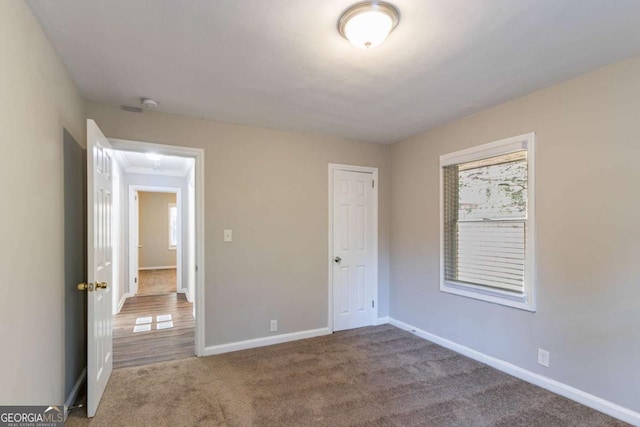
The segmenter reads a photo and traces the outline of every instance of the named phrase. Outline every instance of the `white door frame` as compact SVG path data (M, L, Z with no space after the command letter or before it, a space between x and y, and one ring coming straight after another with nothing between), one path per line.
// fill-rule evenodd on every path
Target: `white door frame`
M373 262L372 269L373 273L374 315L373 324L377 323L379 302L378 299L378 186L378 168L329 163L328 168L328 273L328 328L330 332L334 332L333 317L333 261L334 257L333 250L333 183L333 177L334 171L339 170L354 172L372 173L374 184L372 195L373 210L372 214L373 220L373 234L372 238L373 258Z
M169 156L191 157L195 159L195 198L196 206L195 210L196 242L196 272L195 295L195 354L199 357L204 356L205 338L205 285L205 214L204 210L205 192L204 172L205 156L204 149L195 148L119 139L109 139L114 149L119 150L141 152L152 152Z
M182 192L180 187L167 187L148 185L137 185L129 184L129 193L129 294L133 295L137 294L139 282L134 279L138 276L139 267L139 258L136 263L132 262L137 255L139 246L139 242L133 237L137 231L139 237L139 210L133 209L134 198L137 192L147 192L170 193L176 195L178 238L176 249L176 292L184 292L182 284L182 273L183 269L182 262L183 240L182 225L182 208L183 210ZM134 264L137 264L138 272L130 267Z

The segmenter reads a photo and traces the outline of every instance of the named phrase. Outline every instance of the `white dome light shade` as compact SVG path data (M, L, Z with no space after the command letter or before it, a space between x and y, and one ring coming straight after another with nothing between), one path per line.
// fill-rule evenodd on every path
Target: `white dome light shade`
M382 43L397 24L399 20L399 16L396 8L387 3L381 2L363 2L353 6L343 13L339 21L339 32L355 46L363 49L374 47Z
M145 153L145 156L150 160L155 162L160 161L163 157L163 155L157 153L149 152L150 153Z
M369 48L377 46L386 39L392 27L392 19L387 15L377 11L369 11L356 16L349 20L346 24L344 30L346 38L354 45L361 48Z

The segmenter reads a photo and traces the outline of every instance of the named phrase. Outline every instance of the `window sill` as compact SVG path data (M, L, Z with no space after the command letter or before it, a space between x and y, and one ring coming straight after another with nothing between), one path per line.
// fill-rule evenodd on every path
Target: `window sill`
M525 294L521 294L495 289L491 289L484 287L466 283L442 280L440 286L440 290L444 292L493 303L528 311L535 312L535 306L530 295Z

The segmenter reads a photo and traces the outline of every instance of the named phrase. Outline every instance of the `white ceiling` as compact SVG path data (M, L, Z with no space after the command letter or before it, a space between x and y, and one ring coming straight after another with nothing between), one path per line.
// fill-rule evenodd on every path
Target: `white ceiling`
M149 159L146 154L137 152L123 151L115 150L115 157L126 173L136 173L156 175L173 176L185 177L188 173L194 164L194 159L174 156L168 156L164 155L158 160Z
M640 0L391 0L401 12L401 22L385 43L369 51L357 49L341 38L335 27L340 14L356 0L189 0L27 0L87 99L117 105L138 105L138 97L149 96L160 102L160 111L237 123L341 136L358 140L386 143L395 142L451 120L640 53Z

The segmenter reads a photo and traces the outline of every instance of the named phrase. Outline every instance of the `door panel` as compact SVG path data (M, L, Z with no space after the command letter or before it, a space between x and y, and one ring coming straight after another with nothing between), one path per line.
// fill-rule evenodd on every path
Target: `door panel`
M375 277L373 270L375 264L373 242L373 177L372 173L365 173L340 170L333 170L333 254L334 258L333 269L333 331L355 328L374 324Z
M87 193L88 225L87 239L88 247L88 282L87 327L88 331L87 352L87 410L89 418L94 416L112 370L112 329L111 318L113 265L112 212L112 196L113 192L112 171L112 151L109 143L93 120L87 120Z
M138 292L139 284L139 262L141 246L140 244L139 229L139 194L137 190L130 190L130 196L129 201L130 205L129 220L129 274L129 293L135 296Z

